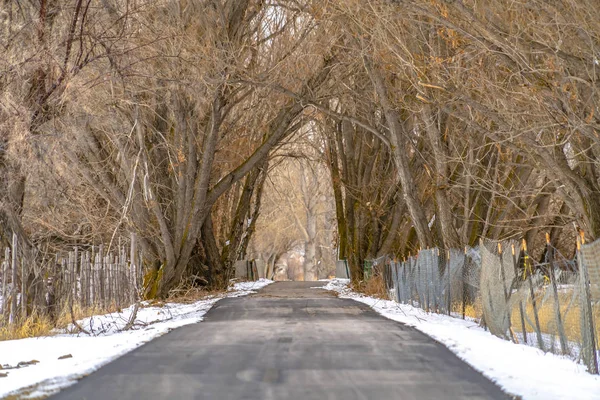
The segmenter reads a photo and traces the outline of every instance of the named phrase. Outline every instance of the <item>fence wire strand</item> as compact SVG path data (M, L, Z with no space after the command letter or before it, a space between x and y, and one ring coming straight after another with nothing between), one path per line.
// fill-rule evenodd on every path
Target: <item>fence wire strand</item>
M591 373L598 373L600 313L600 241L582 246L574 259L567 259L549 243L541 260L535 260L515 241L494 242L483 240L478 247L461 250L426 249L401 262L390 257L369 260L369 273L382 273L391 298L400 303L407 304L432 312L476 320L493 334L504 339L537 347L544 351L568 356L585 364Z

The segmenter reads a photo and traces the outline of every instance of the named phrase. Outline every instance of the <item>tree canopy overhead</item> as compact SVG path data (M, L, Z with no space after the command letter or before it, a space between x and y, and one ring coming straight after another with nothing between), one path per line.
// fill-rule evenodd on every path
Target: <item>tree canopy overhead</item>
M226 284L236 260L246 257L253 233L261 226L260 214L269 185L282 179L279 158L294 156L284 149L309 129L319 138L286 169L292 188L306 189L318 180L313 196L326 196L335 207L336 234L332 244L357 272L363 260L392 253L400 257L430 246L461 248L483 238L525 237L535 245L548 232L555 245L572 250L577 228L591 238L600 238L600 197L598 84L600 61L600 4L594 0L521 1L311 0L38 0L2 1L0 8L0 184L0 235L5 242L14 231L28 247L48 243L55 248L71 243L109 243L137 232L147 271L146 295L163 297L188 278L213 285ZM308 213L295 221L310 253L315 240ZM320 207L309 195L303 201L307 209Z

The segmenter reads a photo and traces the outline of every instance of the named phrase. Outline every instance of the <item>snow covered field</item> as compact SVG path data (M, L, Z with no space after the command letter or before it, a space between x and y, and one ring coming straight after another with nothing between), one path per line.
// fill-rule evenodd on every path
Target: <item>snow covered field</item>
M324 289L336 291L343 298L350 298L368 305L375 311L387 318L412 326L443 344L465 361L504 389L508 393L521 396L525 400L585 400L600 399L600 376L587 373L585 367L567 358L544 352L536 348L517 344L495 337L473 322L438 314L427 313L423 310L391 301L367 297L352 291L347 287L349 279L333 279Z
M80 378L96 370L107 363L145 343L178 327L202 321L204 315L222 297L237 297L249 294L273 282L263 279L256 282L246 282L236 283L226 295L208 298L189 304L168 303L161 307L139 307L133 330L120 331L127 325L134 307L123 309L121 313L115 313L92 317L79 321L80 326L93 335L60 333L55 336L6 341L0 341L0 383L0 398L16 393L22 398L35 398L44 397L74 383ZM31 364L16 368L21 363Z

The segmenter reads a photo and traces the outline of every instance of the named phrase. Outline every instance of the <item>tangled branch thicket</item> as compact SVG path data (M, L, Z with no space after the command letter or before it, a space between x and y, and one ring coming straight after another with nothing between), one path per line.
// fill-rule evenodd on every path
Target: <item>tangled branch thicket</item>
M328 182L336 208L338 257L348 260L354 276L361 276L363 260L393 253L401 257L426 247L458 248L475 245L481 236L496 240L526 237L534 257L542 257L545 232L550 234L551 244L568 256L573 255L578 228L591 240L600 237L599 127L598 84L600 61L600 4L594 0L521 1L307 0L136 0L43 0L28 2L4 0L0 6L0 238L6 246L15 232L27 254L50 254L31 250L43 248L57 253L78 244L111 244L136 232L144 266L144 295L165 297L183 281L222 288L230 278L235 261L244 258L260 217L261 198L271 159L282 145L310 125L320 138L314 152L329 171ZM44 259L29 259L29 268L7 284L16 285L45 277Z

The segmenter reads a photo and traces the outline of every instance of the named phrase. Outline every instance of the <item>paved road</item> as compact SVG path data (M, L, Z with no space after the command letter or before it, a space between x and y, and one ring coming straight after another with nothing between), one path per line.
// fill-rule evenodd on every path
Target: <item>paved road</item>
M246 399L250 400L363 399L509 399L497 387L456 357L444 347L416 330L383 318L361 303L335 297L335 293L311 288L321 283L281 282L268 286L255 295L221 300L206 316L204 322L180 328L145 345L118 359L53 397L57 399L97 400L114 399Z

